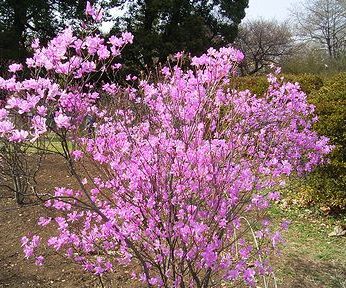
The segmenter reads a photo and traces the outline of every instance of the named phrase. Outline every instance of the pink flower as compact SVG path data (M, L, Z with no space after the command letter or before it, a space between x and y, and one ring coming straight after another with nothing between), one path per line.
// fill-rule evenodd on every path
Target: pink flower
M86 7L85 11L86 15L90 15L90 16L94 15L95 12L94 9L89 1L87 1L86 6Z
M26 257L27 259L33 256L36 248L39 246L41 239L38 235L34 235L31 241L26 237L22 237L21 242L21 246L23 247L23 251L25 255L25 259Z
M153 277L154 278L150 278L148 281L150 285L157 285L159 281L158 280L157 278Z
M292 170L292 165L288 162L290 161L285 160L283 161L282 162L282 172L287 175L290 175Z
M25 236L24 235L21 239L21 245L22 247L26 245L29 241L29 238Z
M51 222L52 218L49 217L49 218L40 217L38 221L38 225L43 226L43 227L46 226Z
M123 38L119 38L113 35L109 38L109 43L116 47L118 47L118 48L123 46L124 44L124 40Z
M73 156L75 160L79 160L83 157L84 153L82 151L78 150L74 150L72 153Z
M134 37L132 33L127 32L123 32L121 36L122 36L123 41L128 44L132 44L133 42Z
M7 71L14 73L15 73L22 70L23 69L23 65L21 64L14 63L14 64L9 65L9 70Z
M41 241L41 237L37 235L34 235L32 239L31 245L35 248L39 246L37 245L39 245Z
M13 123L7 120L3 120L5 121L0 121L0 133L7 133L13 130L14 128L14 127Z
M30 245L24 245L23 250L24 254L26 259L28 259L34 255L34 248Z
M85 44L88 50L88 53L92 55L93 55L103 46L103 49L107 48L101 44L104 42L102 41L104 40L99 37L88 36L85 41ZM102 53L101 54L102 56Z
M99 9L97 12L95 9L90 3L91 2L87 1L86 8L85 13L86 11L86 15L88 15L92 17L94 21L98 22L101 21L102 17L103 17L103 13L102 9Z
M283 239L282 236L279 231L277 231L273 234L272 239L271 237L273 247L277 247L278 244L283 243Z
M289 226L291 223L291 221L289 220L283 220L281 224L282 225L280 225L283 230L288 230Z
M32 127L34 128L35 134L36 135L38 136L46 132L47 131L46 122L46 118L42 117L38 115L37 115L32 118Z
M46 116L47 112L47 108L43 106L38 106L37 109L37 113L40 114L38 115L43 117Z
M202 254L201 254L207 266L208 267L212 267L215 263L217 259L217 254L212 246L208 246Z
M105 271L106 270L102 267L100 266L102 265L99 265L95 266L94 270L96 275L102 275Z
M69 222L73 222L72 223L76 221L80 218L80 215L75 211L72 213L70 213L67 215L68 217L67 221Z
M174 54L174 58L176 58L178 60L182 58L184 54L184 52L176 52L178 53Z
M32 48L36 50L37 49L39 48L40 42L38 38L35 38L32 43L31 46Z
M43 256L38 256L37 258L36 256L35 264L38 266L43 266L44 262L44 260L45 260Z
M122 64L118 63L115 64L111 66L113 68L111 69L118 70L122 67Z
M65 115L61 114L57 115L59 116L54 117L54 120L58 128L64 128L68 129L71 125L70 121L71 119L71 118Z
M102 20L103 16L103 11L104 10L100 9L91 17L93 18L95 22L100 22Z
M246 282L249 286L255 286L255 277L256 273L254 269L249 268L244 271L244 275L243 275Z
M8 114L8 111L6 109L2 108L0 110L0 121L1 121L7 118Z
M280 193L278 192L270 192L268 195L268 199L274 201L279 201L280 199Z
M12 134L9 139L10 141L15 142L21 142L27 139L27 138L29 134L27 131L23 130L14 130L12 133Z
M106 46L102 45L101 45L97 51L97 54L101 60L103 60L109 58L110 54L110 53L107 48Z

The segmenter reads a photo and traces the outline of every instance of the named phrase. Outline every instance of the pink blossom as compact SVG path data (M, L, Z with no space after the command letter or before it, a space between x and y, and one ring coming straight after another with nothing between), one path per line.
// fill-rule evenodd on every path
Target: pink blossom
M40 135L46 132L47 130L46 122L46 118L42 117L38 115L37 115L32 118L32 126L34 129L34 134L36 135Z
M283 239L279 231L276 231L272 237L272 243L273 247L277 247L277 245L283 242Z
M25 245L29 242L29 238L25 236L24 235L21 239L21 243L23 247Z
M123 40L126 44L132 44L133 42L134 37L131 33L127 32L123 32L121 35Z
M72 152L72 154L75 160L79 160L83 157L84 153L83 152L79 150L76 150Z
M244 271L244 278L247 284L252 287L255 287L255 277L256 273L254 269L249 268Z
M14 130L12 133L12 134L9 138L10 141L15 142L21 142L27 139L29 135L30 134L26 131L24 130Z
M101 60L103 60L109 58L110 54L110 53L107 48L106 46L102 45L101 45L97 51L97 54Z
M89 1L87 1L86 10L85 9L86 15L92 16L91 17L97 22L98 22L102 19L103 15L103 13L101 9L97 10L91 5Z
M43 226L45 226L48 225L51 221L53 219L49 218L40 217L38 221L38 225Z
M62 114L57 115L59 116L54 117L54 120L58 128L64 128L68 129L69 128L71 124L70 119L71 121L70 117L67 116Z
M85 12L88 16L89 14L90 16L94 14L94 10L92 6L89 1L87 1L86 6Z
M37 110L38 115L43 117L46 116L47 112L47 108L43 106L39 106L38 105Z
M23 69L23 65L21 64L14 63L14 64L9 65L9 70L7 71L14 73L15 73L22 70Z
M284 230L288 230L289 226L291 223L291 221L289 220L283 220L281 224L281 228Z
M37 258L36 256L35 264L38 266L43 266L44 262L44 260L45 260L43 256L38 256Z
M182 58L184 54L183 52L178 52L174 55L174 59L175 58L178 60Z
M109 43L116 47L118 47L118 48L123 46L124 44L125 43L123 38L119 38L114 35L112 35L109 39Z
M280 193L278 192L270 192L268 195L268 199L272 200L273 201L279 201L280 199Z
M5 120L7 118L8 114L8 110L4 109L5 108L0 108L0 121Z
M38 38L35 38L32 43L31 46L33 49L38 49L40 45L40 42Z
M27 246L25 245L24 244L23 251L26 259L28 259L34 255L34 248L30 245Z
M32 238L31 242L28 237L22 237L21 242L25 256L27 259L33 256L37 247L40 245L41 239L38 235L34 235Z
M1 134L11 132L14 128L14 127L13 123L8 120L3 120L5 121L0 121L0 132Z

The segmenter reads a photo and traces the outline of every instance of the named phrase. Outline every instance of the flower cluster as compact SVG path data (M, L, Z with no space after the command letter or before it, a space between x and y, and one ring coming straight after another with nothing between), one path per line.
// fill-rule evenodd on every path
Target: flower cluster
M100 91L95 87L94 78L101 78L102 74L112 71L121 65L115 62L115 58L121 54L121 50L128 44L132 43L134 37L129 33L122 33L120 37L112 36L108 39L102 38L91 29L85 31L85 35L79 37L73 33L72 28L67 28L56 37L50 41L46 47L40 47L38 40L33 41L34 55L26 60L26 68L21 64L11 64L8 71L12 73L12 78L6 79L0 78L0 88L6 99L0 110L0 136L5 137L12 141L34 140L49 130L66 129L76 129L84 123L86 116L94 113L96 103L100 97ZM20 73L24 68L29 69L32 78L22 79ZM20 123L14 120L18 114L23 116ZM93 10L89 10L89 15L100 15ZM25 129L21 126L31 127ZM25 117L25 123L22 122Z

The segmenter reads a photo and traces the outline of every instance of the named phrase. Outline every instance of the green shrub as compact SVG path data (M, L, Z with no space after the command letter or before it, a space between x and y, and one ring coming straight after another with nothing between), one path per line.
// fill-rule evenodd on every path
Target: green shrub
M312 50L305 50L304 53L299 53L282 61L281 66L284 73L297 74L309 73L317 75L329 75L338 73L346 71L346 54L340 55L335 59L327 56L324 51Z
M287 193L287 197L304 206L326 207L335 211L346 209L346 72L327 77L323 77L312 74L286 74L284 76L287 81L300 83L302 90L308 94L309 101L316 106L316 110L319 120L315 125L314 129L320 134L329 137L335 148L331 154L329 162L308 175L304 179L294 181L294 187ZM268 83L265 76L248 76L236 78L231 80L231 87L237 89L248 89L258 95L262 95L268 87Z
M316 190L316 196L322 200L327 205L334 207L346 208L346 73L341 73L328 80L323 88L317 93L313 94L311 98L311 102L316 105L317 113L320 121L316 123L315 128L320 134L328 136L335 146L330 158L330 163L318 169L310 176ZM318 195L321 193L325 195Z
M325 55L318 51L308 50L303 53L297 53L291 57L285 59L281 65L284 73L300 74L305 73L319 74L324 73L327 68L325 61Z
M315 91L317 91L323 87L324 83L323 79L319 76L318 75L305 73L306 74L285 74L284 76L286 80L286 81L293 82L293 83L297 82L299 83L301 88L305 93L310 94Z
M246 76L242 77L233 77L229 80L231 81L230 85L233 89L242 90L248 89L249 90L253 93L257 95L262 95L268 88L269 84L266 77L264 76Z
M266 76L260 75L255 76L247 76L235 78L231 78L231 87L240 90L248 89L257 95L262 95L267 89L269 85ZM299 74L297 75L293 74L284 74L283 76L285 80L293 83L297 82L301 85L302 90L308 94L316 90L319 90L323 85L323 80L320 76L312 74Z
M319 119L314 128L317 132L330 138L332 143L336 147L330 156L330 162L311 173L300 184L298 189L288 195L297 200L303 205L315 205L319 207L326 207L338 212L346 208L346 73L340 73L326 80L324 85L321 89L313 91L309 97L310 102L316 106L316 111Z

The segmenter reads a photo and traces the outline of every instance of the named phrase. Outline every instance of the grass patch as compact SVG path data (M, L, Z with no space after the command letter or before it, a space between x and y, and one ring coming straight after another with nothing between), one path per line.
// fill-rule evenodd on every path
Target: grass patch
M274 264L279 287L329 287L331 288L346 287L346 237L327 237L336 225L345 224L346 220L345 215L338 217L340 218L324 217L313 214L308 210L290 209L283 210L279 207L273 207L270 212L271 216L275 219L279 220L283 218L291 220L291 225L289 230L285 236L287 242L282 251L282 255L276 260Z

